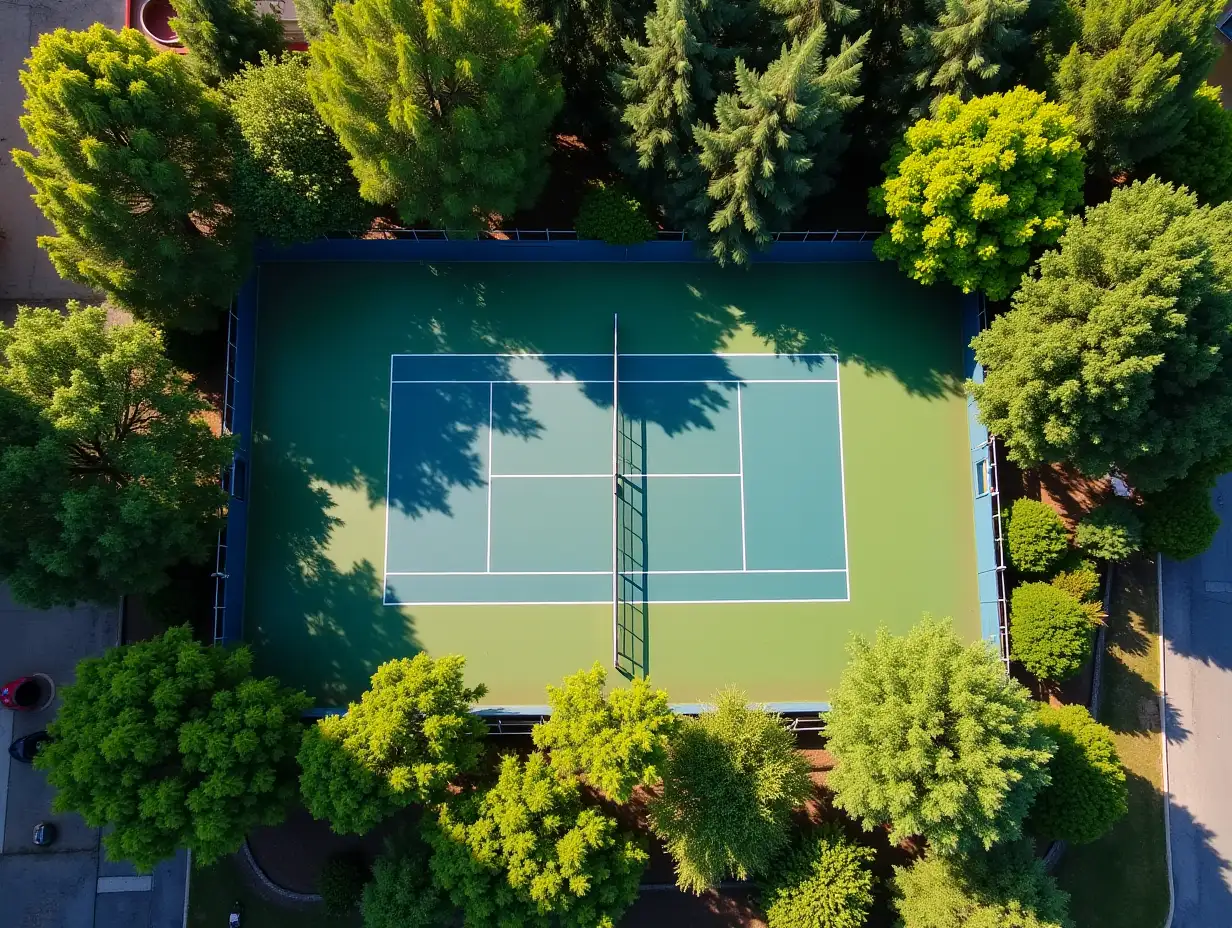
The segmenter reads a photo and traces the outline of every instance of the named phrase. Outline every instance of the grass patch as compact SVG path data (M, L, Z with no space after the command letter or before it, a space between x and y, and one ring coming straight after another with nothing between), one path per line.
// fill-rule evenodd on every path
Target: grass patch
M1108 606L1108 642L1100 719L1114 731L1117 748L1128 775L1129 813L1107 835L1092 844L1069 848L1059 868L1058 881L1071 895L1071 917L1082 928L1156 928L1163 923L1168 907L1165 838L1163 822L1162 766L1159 703L1159 673L1160 651L1156 565L1153 560L1139 559L1115 570L1112 601Z
M242 910L242 925L257 928L359 928L361 921L358 910L351 916L329 916L320 904L306 905L281 905L268 901L254 892L240 868L245 865L229 856L208 867L193 869L191 876L188 921L189 928L220 928L227 925L228 915L235 903L239 903Z

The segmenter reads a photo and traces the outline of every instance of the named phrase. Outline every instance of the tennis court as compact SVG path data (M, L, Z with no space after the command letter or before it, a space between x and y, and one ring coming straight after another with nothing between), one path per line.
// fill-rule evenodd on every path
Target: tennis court
M264 263L260 269L245 584L245 635L257 651L258 669L304 687L324 705L355 698L379 662L419 651L466 654L469 678L487 684L489 705L540 706L546 684L599 660L628 676L648 674L679 703L702 702L724 685L740 685L754 699L778 703L822 703L841 670L850 633L907 628L925 611L949 616L971 640L981 635L972 502L978 492L968 437L959 298L953 291L920 288L877 263L761 266L733 273L705 265L326 263Z

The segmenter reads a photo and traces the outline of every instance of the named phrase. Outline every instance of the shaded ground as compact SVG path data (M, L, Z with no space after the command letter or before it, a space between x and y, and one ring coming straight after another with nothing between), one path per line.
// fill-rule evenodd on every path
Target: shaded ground
M1122 928L1130 925L1151 928L1161 925L1169 905L1164 841L1159 702L1159 650L1155 568L1153 561L1141 559L1115 570L1100 720L1113 729L1119 755L1129 777L1129 813L1107 835L1090 845L1068 848L1057 874L1060 885L1071 894L1071 915L1076 925L1086 928Z

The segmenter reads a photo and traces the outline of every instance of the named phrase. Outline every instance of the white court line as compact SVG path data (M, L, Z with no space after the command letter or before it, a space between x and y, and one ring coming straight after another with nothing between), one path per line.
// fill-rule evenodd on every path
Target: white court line
M747 572L747 551L745 505L745 489L743 451L742 410L741 390L737 384L738 445L739 455L740 499L741 517L742 567Z
M487 463L488 467L487 494L487 538L486 561L487 569L490 573L491 567L492 480L491 478L493 437L494 383L489 382L489 420L488 453Z
M644 353L622 352L621 357L667 358L672 357L750 357L783 359L820 358L831 358L838 360L839 354L824 352L787 353L767 352L719 352L685 353L672 352ZM474 357L482 358L495 357L532 358L561 357L612 357L612 352L560 352L538 353L532 352L480 353L428 352L426 353L394 353L391 357L423 358Z
M848 547L848 537L845 482L845 474L841 396L841 383L836 382L836 394L840 465L840 490L842 506L844 545L844 562L845 568L850 568L850 561ZM849 598L851 594L850 585L851 581L849 569L847 571L846 584Z
M391 355L390 370L391 383L388 396L389 416L387 438L387 482L385 500L385 545L384 568L385 575L388 576L388 559L390 543L389 532L389 523L390 517L389 513L392 461L392 428L393 406L393 359Z
M517 379L512 378L493 381L489 379L452 379L448 380L438 379L404 379L392 380L393 384L479 384L498 383L515 385L538 384L558 384L562 385L585 384L611 384L611 379L597 380L578 380L569 378L547 379Z
M611 599L583 601L488 601L449 601L431 602L427 601L383 602L383 606L398 607L461 606L556 606L599 605L610 607ZM850 597L844 598L812 599L739 599L685 600L662 600L652 599L643 601L647 606L668 605L763 604L786 603L841 603L850 602Z
M734 377L721 379L715 378L702 379L692 378L662 379L621 379L620 384L729 384L752 383L781 384L828 383L838 383L836 378L744 378ZM585 384L611 384L611 379L591 380L581 380L564 377L555 379L526 379L512 378L493 381L489 379L397 379L391 380L391 384L482 384L495 382L516 385L557 384L562 385Z
M571 479L600 478L611 479L612 474L490 474L491 479L545 479L562 478ZM706 473L688 474L668 473L654 474L626 473L617 475L620 479L634 480L642 478L672 478L676 477L707 478L715 477L726 478L741 477L740 473Z
M846 567L818 569L751 569L673 570L642 570L620 571L623 576L664 575L765 574L828 574L847 573ZM611 572L606 570L550 571L487 571L425 571L391 572L387 576L449 577L454 576L591 576L598 575L607 576Z

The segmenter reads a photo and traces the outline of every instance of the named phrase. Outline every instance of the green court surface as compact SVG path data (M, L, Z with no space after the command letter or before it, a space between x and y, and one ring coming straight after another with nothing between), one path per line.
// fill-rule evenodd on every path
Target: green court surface
M823 702L840 674L850 633L909 627L924 612L951 616L965 638L980 635L959 298L952 290L920 288L878 263L766 265L735 271L699 264L264 264L260 270L245 622L261 671L275 673L331 706L356 697L379 662L419 651L466 654L469 680L487 683L491 705L542 705L545 685L598 659L630 675L648 674L679 703L702 702L724 685L738 684L759 702Z

